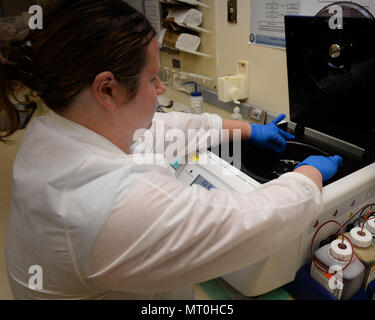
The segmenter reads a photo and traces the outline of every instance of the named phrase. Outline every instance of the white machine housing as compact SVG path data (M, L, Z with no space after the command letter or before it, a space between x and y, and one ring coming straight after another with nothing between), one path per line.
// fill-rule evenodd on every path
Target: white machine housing
M335 220L342 224L349 220L363 206L370 203L375 203L375 162L328 185L323 188L323 209L321 214L313 221L308 229L302 230L300 234L281 248L275 254L261 260L245 268L221 277L243 295L252 297L264 294L294 280L295 276L299 269L311 260L310 248L313 235L322 224L329 220ZM212 185L218 189L242 192L248 192L260 186L261 184L209 151L199 153L199 157L191 157L192 162L179 166L175 176L191 186L200 175L199 180ZM317 249L321 240L336 232L338 228L336 224L331 223L322 228L315 240L313 252Z

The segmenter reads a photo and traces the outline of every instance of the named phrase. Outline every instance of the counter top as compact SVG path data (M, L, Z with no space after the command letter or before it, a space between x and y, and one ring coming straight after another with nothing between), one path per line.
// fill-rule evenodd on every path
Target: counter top
M163 105L167 105L171 99L175 103L171 109L164 108L164 111L168 112L177 111L190 113L190 96L184 92L171 89L167 88L166 92L162 95L158 97L159 103ZM216 114L225 119L230 119L231 113L227 111L205 102L203 102L202 113L207 112Z

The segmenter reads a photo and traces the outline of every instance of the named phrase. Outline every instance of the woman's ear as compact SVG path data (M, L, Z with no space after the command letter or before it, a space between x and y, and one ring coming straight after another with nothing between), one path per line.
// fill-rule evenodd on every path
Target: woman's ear
M119 102L125 101L123 95L125 94L125 90L123 89L115 78L112 72L107 71L101 73L96 76L92 85L92 92L94 96L98 103L108 110L112 110L116 107Z

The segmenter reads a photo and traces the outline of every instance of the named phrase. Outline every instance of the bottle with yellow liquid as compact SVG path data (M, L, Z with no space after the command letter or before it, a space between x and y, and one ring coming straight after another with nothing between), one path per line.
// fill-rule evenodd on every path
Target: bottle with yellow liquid
M345 234L349 238L353 245L353 251L355 256L364 264L365 268L365 274L362 287L366 290L368 286L375 278L375 245L372 240L373 240L372 233L365 228L359 227L354 227L350 232ZM341 236L338 237L341 238Z
M367 230L371 233L373 238L372 241L375 245L375 218L371 218L373 219L368 219L366 222L365 226Z

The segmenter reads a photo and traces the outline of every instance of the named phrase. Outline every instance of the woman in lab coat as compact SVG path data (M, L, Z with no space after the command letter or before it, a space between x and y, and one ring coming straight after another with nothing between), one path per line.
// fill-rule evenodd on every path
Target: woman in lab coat
M265 125L251 126L245 122L225 120L214 114L195 115L180 113L155 114L156 98L166 90L157 76L160 68L158 45L154 30L144 16L119 0L58 0L48 9L44 9L44 25L42 30L30 30L20 20L5 21L0 24L0 109L10 118L11 130L1 137L3 141L17 129L18 119L11 97L18 82L36 92L51 110L47 115L35 119L28 126L14 163L12 198L6 244L7 273L15 299L193 299L192 285L236 270L264 258L309 225L320 211L322 180L334 175L342 159L318 157L309 158L297 169L261 186L258 190L245 194L214 189L207 190L197 185L188 186L175 178L168 161L142 161L144 154L135 154L133 135L140 129L156 132L156 122L164 129L178 128L187 134L188 129L221 130L241 129L241 138L281 151L285 148L285 138L291 137L276 127L276 122Z

